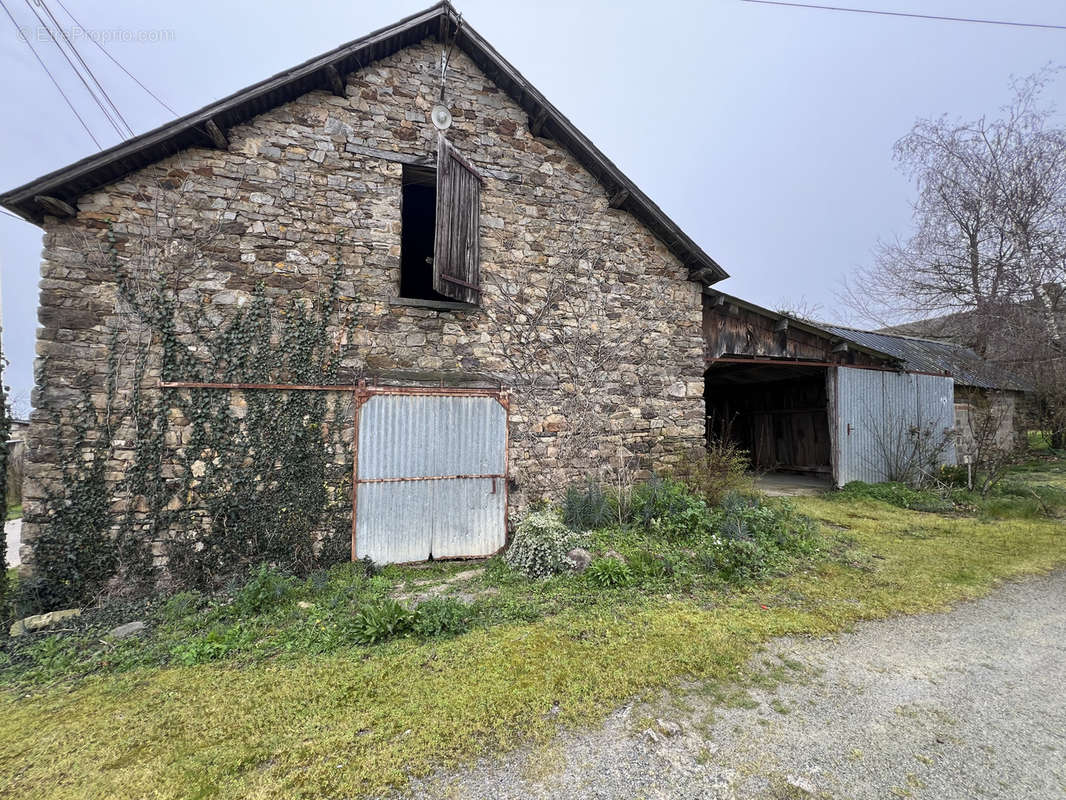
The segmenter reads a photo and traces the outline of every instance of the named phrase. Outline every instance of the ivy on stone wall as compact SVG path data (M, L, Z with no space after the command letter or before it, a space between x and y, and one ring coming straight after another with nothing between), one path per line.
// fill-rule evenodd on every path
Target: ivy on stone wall
M350 396L320 391L156 389L156 380L216 383L276 383L330 385L337 382L338 354L330 333L355 324L350 314L342 325L340 240L326 292L279 302L260 286L219 323L219 308L209 302L179 302L176 289L159 276L154 282L132 280L130 264L119 257L120 243L110 227L107 232L107 260L116 277L126 325L112 335L106 381L107 408L97 409L87 388L78 402L48 410L56 437L54 458L62 468L62 482L43 501L35 547L35 576L28 584L27 605L40 609L90 602L102 590L144 591L164 580L174 587L213 588L254 564L269 562L300 572L348 558L350 550L351 446L343 434L352 428ZM133 431L121 482L107 479L108 461L117 455L115 431L127 425ZM41 362L40 397L47 398L48 361ZM132 372L119 363L132 357Z
M181 450L185 479L179 492L188 502L182 527L187 533L167 547L171 575L181 584L202 586L245 565L268 561L299 571L348 557L350 550L350 447L340 442L340 431L351 428L350 399L317 391L254 390L242 392L193 389L168 391L168 402L191 422L191 437ZM338 269L327 297L319 307L297 298L279 315L260 289L212 343L214 367L202 367L198 375L184 380L331 385L337 382L337 364L328 339L329 320L336 318ZM196 519L209 520L210 535L202 535ZM194 366L187 364L181 372L190 375Z
M87 388L73 394L66 408L56 403L46 411L57 434L49 454L61 468L60 488L27 521L41 526L42 532L34 542L34 575L19 582L20 613L32 610L61 608L89 603L104 587L116 568L117 544L108 534L110 518L105 473L109 442ZM48 362L44 358L38 366L38 395L45 398L51 394L47 380Z

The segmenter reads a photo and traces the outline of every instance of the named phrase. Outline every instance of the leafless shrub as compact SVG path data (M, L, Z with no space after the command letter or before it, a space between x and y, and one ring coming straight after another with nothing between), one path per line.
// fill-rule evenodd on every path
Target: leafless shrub
M716 506L726 494L746 487L750 483L747 474L749 463L749 456L747 452L736 447L732 442L715 440L710 442L706 448L696 448L684 451L668 472L710 503Z
M915 488L922 488L936 482L938 470L955 441L956 433L952 429L943 430L930 426L914 425L902 416L889 415L874 419L871 429L874 455L868 466L885 481L904 483Z

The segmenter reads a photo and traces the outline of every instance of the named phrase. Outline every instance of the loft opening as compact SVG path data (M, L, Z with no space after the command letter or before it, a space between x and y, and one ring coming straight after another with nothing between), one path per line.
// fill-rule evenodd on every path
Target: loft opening
M436 201L437 181L436 170L432 168L404 165L402 179L400 296L404 298L440 301L448 301L452 299L434 290L433 285L433 263L436 216Z
M437 169L405 164L402 175L401 220L400 297L434 305L445 304L479 305L481 300L479 234L480 191L483 180L477 170L441 135L438 140Z

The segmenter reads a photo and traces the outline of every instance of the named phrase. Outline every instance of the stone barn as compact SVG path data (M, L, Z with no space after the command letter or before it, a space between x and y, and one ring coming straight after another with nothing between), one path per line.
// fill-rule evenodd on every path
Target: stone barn
M0 196L3 207L43 227L37 373L25 482L24 570L57 595L160 575L196 584L246 563L269 560L311 565L328 553L389 562L491 554L504 546L507 513L616 462L653 468L704 442L703 288L725 277L725 271L445 2Z

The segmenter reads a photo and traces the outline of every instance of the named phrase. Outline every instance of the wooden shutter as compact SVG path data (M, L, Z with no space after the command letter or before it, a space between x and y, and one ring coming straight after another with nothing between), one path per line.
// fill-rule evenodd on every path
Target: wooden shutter
M437 292L457 301L475 304L480 300L479 228L480 186L483 180L474 167L460 155L441 133L438 138L436 201L436 219L433 264L433 287Z

